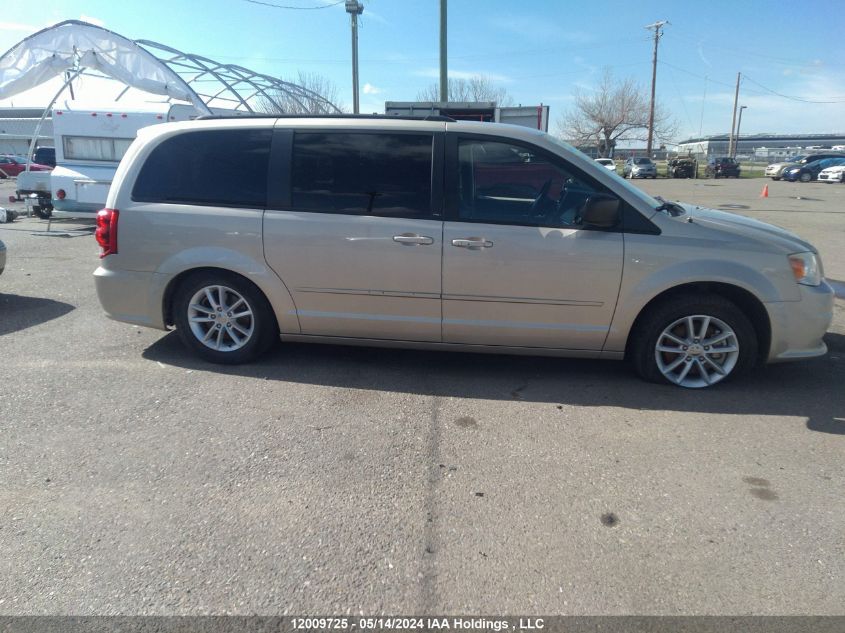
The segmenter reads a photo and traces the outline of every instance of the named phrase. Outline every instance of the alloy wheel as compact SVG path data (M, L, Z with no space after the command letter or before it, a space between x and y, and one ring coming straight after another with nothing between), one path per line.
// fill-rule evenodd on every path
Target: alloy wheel
M703 388L718 383L729 375L736 365L739 357L739 348L738 337L732 328L722 320L708 315L692 315L678 319L666 327L658 337L655 349L655 359L659 370L667 380L677 385L688 388Z
M194 294L189 303L187 316L191 332L200 343L213 350L225 352L231 352L242 348L250 341L255 330L255 318L251 307L243 296L231 288L220 285L212 285L202 288Z

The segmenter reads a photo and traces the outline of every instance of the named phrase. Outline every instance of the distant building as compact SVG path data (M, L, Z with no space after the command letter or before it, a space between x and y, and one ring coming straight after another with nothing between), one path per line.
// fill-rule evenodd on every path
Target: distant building
M758 135L741 135L737 141L736 155L742 157L760 160L771 160L802 153L807 150L830 149L835 146L845 144L845 134L791 135L756 134ZM723 134L685 140L678 144L678 154L691 154L701 157L727 155L729 146L729 134Z
M0 108L0 154L9 154L26 155L33 135L38 123L44 112L44 108ZM53 138L52 119L48 116L45 120L40 131L37 145L53 146Z

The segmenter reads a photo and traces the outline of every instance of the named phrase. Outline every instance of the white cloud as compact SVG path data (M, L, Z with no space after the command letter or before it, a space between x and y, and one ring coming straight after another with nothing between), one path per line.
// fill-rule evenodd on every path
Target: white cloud
M363 89L364 94L379 94L383 91L370 83L365 83Z
M103 27L105 26L105 22L98 18L82 14L79 19L82 21L87 22L96 26Z

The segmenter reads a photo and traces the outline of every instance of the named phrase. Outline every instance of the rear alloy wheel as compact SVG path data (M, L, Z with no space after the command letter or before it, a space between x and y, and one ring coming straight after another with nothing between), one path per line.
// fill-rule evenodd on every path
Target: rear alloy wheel
M209 273L202 273L188 279L179 289L174 306L177 331L184 344L200 356L212 362L227 364L236 364L251 361L269 348L277 336L278 332L271 308L262 293L252 284L233 275Z
M659 306L641 320L643 324L637 334L632 348L633 358L639 374L647 380L668 383L687 388L706 388L745 371L753 365L757 356L757 339L752 325L741 311L732 303L718 296L698 297L689 296L675 298Z

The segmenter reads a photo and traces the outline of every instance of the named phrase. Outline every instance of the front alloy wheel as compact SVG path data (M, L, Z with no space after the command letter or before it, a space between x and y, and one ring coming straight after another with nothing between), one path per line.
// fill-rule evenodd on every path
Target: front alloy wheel
M755 328L741 309L731 301L722 296L710 294L670 296L650 308L638 318L636 327L632 334L627 354L640 376L649 381L689 388L707 388L743 373L755 365L758 359L758 342Z
M678 319L666 327L659 335L655 348L655 359L658 369L667 380L682 387L693 388L707 387L717 383L730 374L739 359L739 345L736 333L724 322L717 318L706 315L693 315Z

